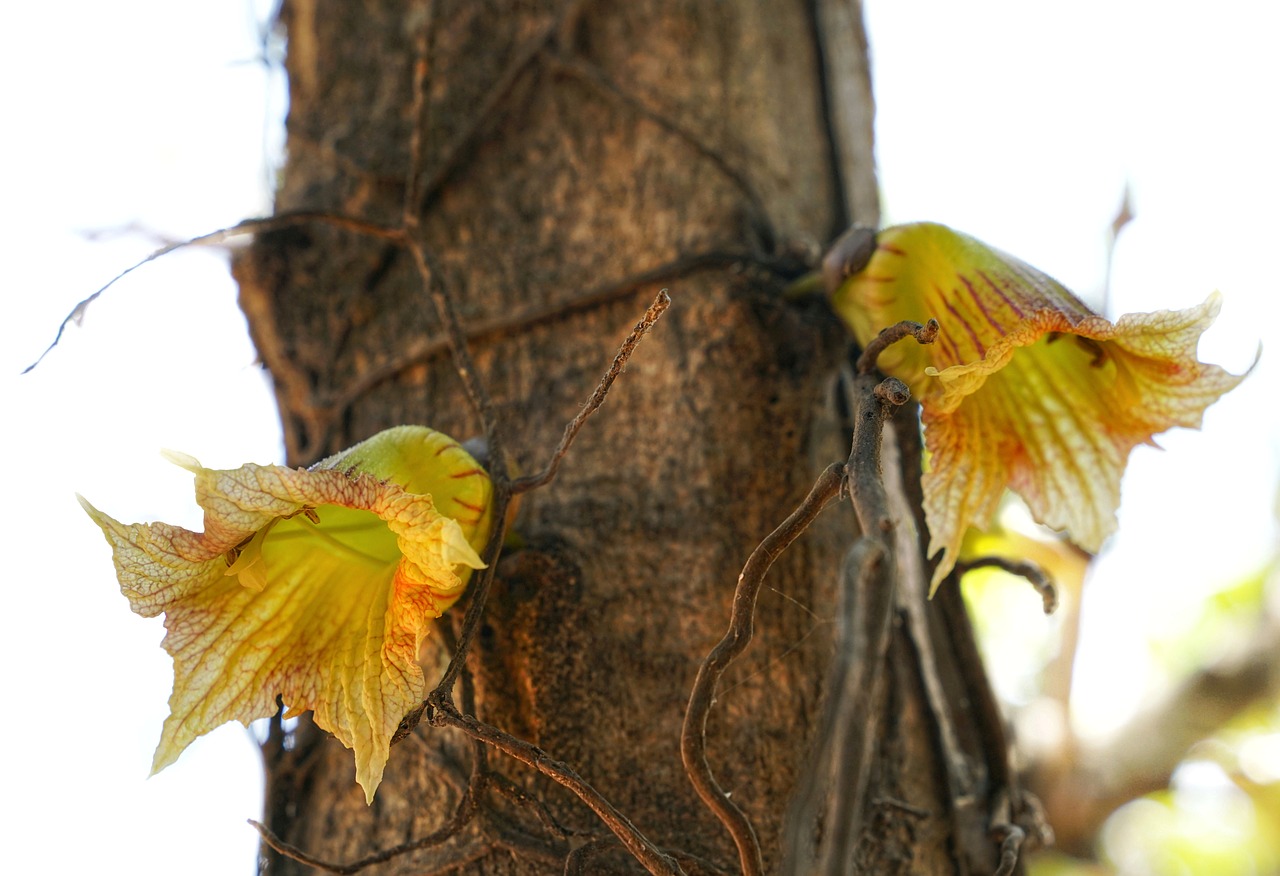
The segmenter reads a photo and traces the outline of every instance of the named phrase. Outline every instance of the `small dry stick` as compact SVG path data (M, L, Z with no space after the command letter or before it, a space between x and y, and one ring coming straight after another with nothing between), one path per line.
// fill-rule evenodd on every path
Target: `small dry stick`
M532 796L509 778L499 773L488 773L486 780L488 786L518 806L531 809L549 834L560 840L568 840L573 832L559 823L542 800Z
M689 699L681 736L681 753L686 772L700 797L729 831L737 847L743 876L762 876L764 871L761 851L755 830L743 811L731 801L715 779L706 756L706 727L717 684L732 661L744 651L753 637L755 604L765 575L776 558L803 533L823 509L838 496L845 477L845 467L840 464L832 464L819 477L806 497L790 516L759 544L748 559L740 575L734 595L729 630L701 664Z
M473 409L481 421L493 465L490 473L503 477L507 471L505 455L500 445L496 427L496 419L489 394L479 377L468 347L465 333L457 316L454 299L444 280L441 269L432 253L411 235L405 235L406 246L413 258L423 284L431 299L449 342L457 371Z
M437 164L418 190L417 211L424 212L448 179L479 152L475 147L488 125L492 124L497 116L497 110L507 98L525 73L541 55L542 49L556 37L560 24L559 18L555 18L542 30L514 50L503 70L480 101L476 110L453 138L442 147Z
M866 560L860 558L853 575L844 575L842 600L851 604L836 647L851 654L852 665L844 685L846 702L827 742L840 748L832 767L841 767L841 783L827 812L842 829L825 835L818 849L814 873L835 875L849 871L862 828L864 795L870 779L873 758L880 729L880 713L876 703L881 690L894 613L897 580L892 517L883 478L881 457L883 430L894 409L911 398L906 385L893 377L877 382L865 373L852 380L855 398L853 442L848 463L850 498L865 542L875 545L882 560L872 561L877 552L868 552Z
M784 832L782 874L820 874L818 857L843 861L848 847L857 843L860 837L849 826L863 758L871 714L862 708L869 697L859 694L860 686L869 683L864 669L868 666L865 621L867 604L877 589L883 590L889 576L883 542L865 537L857 541L842 563L836 639L838 643L825 679L825 700L810 758L796 783L796 798ZM813 827L818 824L838 826L835 830L823 830L816 849L813 844Z
M446 669L436 687L427 697L427 703L437 705L451 700L453 687L464 665L472 643L479 628L497 565L497 560L506 537L506 518L511 496L505 476L494 476L495 487L492 505L493 530L482 554L485 567L477 571L470 584L470 598L455 648ZM423 713L415 710L405 719L411 723L406 730L412 731Z
M600 67L580 57L570 57L548 50L546 61L550 69L573 76L605 97L618 101L640 116L649 120L688 145L697 153L708 160L739 189L745 198L752 215L759 220L768 238L773 239L774 231L766 212L762 198L748 177L730 163L724 154L704 141L695 130L686 127L664 113L649 106L642 100L612 81Z
M463 800L454 814L445 825L425 837L384 850L347 864L338 864L315 857L284 841L262 823L252 819L247 820L259 833L264 843L279 854L322 871L346 876L357 873L366 868L412 852L442 844L459 833L477 814L478 808L469 794Z
M511 484L512 494L518 494L545 485L553 480L562 461L576 436L590 416L602 406L612 385L623 369L642 338L650 331L672 302L666 289L662 289L620 347L610 367L600 381L592 395L580 411L566 427L561 440L548 465L538 474L516 479Z
M435 3L431 0L425 0L421 4L422 21L415 37L412 89L411 117L412 121L409 146L409 167L407 171L401 221L404 228L413 230L418 226L419 216L418 211L417 184L421 169L423 146L423 135L429 128L428 118L427 81L431 71L431 49L435 15Z
M404 234L404 243L413 258L423 284L432 301L452 350L455 367L473 409L481 421L491 462L489 469L494 488L492 511L494 526L482 557L486 565L475 575L471 585L471 596L456 648L440 681L427 700L441 708L446 702L452 708L452 690L480 625L506 531L506 512L511 496L507 474L510 466L499 434L491 397L479 376L451 295L433 255L412 235Z
M933 344L941 327L936 319L930 318L925 325L907 320L902 321L881 331L877 337L868 344L854 366L858 374L867 374L875 369L878 357L889 346L909 336L914 337L919 344Z
M1027 560L1016 560L995 556L985 556L955 563L957 575L962 576L968 572L981 568L994 567L1023 578L1041 595L1045 615L1052 614L1058 606L1058 597L1055 585L1049 574L1036 564Z
M611 303L632 293L644 286L676 279L709 269L749 263L767 270L776 267L772 263L754 258L750 253L727 250L717 250L681 256L667 263L592 288L568 300L551 302L475 321L465 327L466 338L469 342L500 337L522 331ZM427 361L449 348L449 338L441 333L410 342L402 351L369 367L319 407L319 413L330 422L373 387L417 363Z
M459 712L452 702L432 700L428 710L428 719L432 725L452 727L503 752L509 756L531 767L569 790L593 811L618 838L621 844L654 876L682 876L683 872L678 863L649 840L597 790L565 763L552 758L540 748L473 717Z
M588 867L594 860L615 845L617 841L615 837L609 835L595 838L570 852L566 857L564 863L564 876L580 876L589 872Z
M213 245L238 235L271 231L309 222L318 222L395 242L403 241L403 233L398 230L346 216L320 211L298 211L279 214L271 217L251 219L189 239L168 244L117 274L91 295L77 303L59 325L54 339L35 361L23 370L23 374L30 372L59 344L68 325L81 322L88 307L118 281L134 271L159 258L180 249L192 246Z
M486 566L474 576L471 586L471 597L453 655L440 681L427 699L438 708L451 698L451 692L479 626L492 582L497 559L506 534L506 510L513 495L550 481L571 442L589 415L603 403L609 389L641 338L653 325L671 302L665 288L659 294L621 347L611 367L584 408L566 429L561 445L547 470L533 479L546 478L529 486L520 486L526 479L514 482L507 481L505 456L494 454L491 467L495 488L492 513L495 524L483 556ZM467 383L466 373L475 373L470 357L466 352L466 337L453 314L451 301L443 291L438 306L452 344L459 345L465 355L456 360L459 372ZM424 256L419 266L427 282L431 271L425 251L413 244L410 248ZM409 730L413 729L419 715L413 715ZM490 448L495 447L496 433L490 440ZM477 394L483 393L483 387L476 382ZM485 393L475 404L488 399Z
M1012 876L1017 864L1020 850L1026 837L1026 832L1014 822L1013 807L1009 789L1005 788L997 793L990 817L990 832L992 837L1000 842L998 868L994 871L993 876Z

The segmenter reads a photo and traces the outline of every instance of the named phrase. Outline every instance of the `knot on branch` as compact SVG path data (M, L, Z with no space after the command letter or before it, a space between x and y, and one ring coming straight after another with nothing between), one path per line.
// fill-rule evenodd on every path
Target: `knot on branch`
M909 320L905 320L882 330L876 338L869 342L856 363L856 371L860 374L867 374L874 370L879 356L886 348L909 336L914 338L919 344L932 344L936 339L941 326L936 319L931 318L923 325Z
M910 390L904 382L894 377L889 377L878 384L874 390L875 397L881 401L899 407L909 401L911 397Z

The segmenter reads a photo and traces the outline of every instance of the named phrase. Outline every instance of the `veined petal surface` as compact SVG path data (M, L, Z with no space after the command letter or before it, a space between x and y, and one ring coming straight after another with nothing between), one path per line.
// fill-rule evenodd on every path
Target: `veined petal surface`
M152 771L170 765L193 739L230 720L249 721L274 714L278 695L292 716L313 709L316 723L355 751L356 777L371 801L387 762L391 737L403 716L420 703L426 689L417 654L433 620L460 596L471 569L483 566L477 551L488 537L491 484L481 468L453 440L422 427L398 427L308 470L250 464L234 470L212 470L183 455L169 457L195 474L197 503L204 509L204 533L160 523L125 525L80 500L111 543L121 588L137 614L165 617L165 649L174 657L174 690ZM462 520L440 513L436 501L467 511ZM435 495L410 489L425 484L437 489Z
M879 357L880 369L907 382L921 404L929 460L923 483L931 553L943 552L932 583L935 589L953 567L967 527L987 527L1005 488L1018 492L1039 522L1066 532L1082 548L1095 552L1115 528L1121 477L1132 448L1175 426L1199 427L1205 408L1244 379L1196 359L1197 340L1216 316L1221 301L1215 292L1203 305L1185 310L1126 315L1113 324L1092 312L1063 286L1032 267L945 226L921 223L888 228L877 236L877 248L866 268L841 285L833 297L835 307L864 346L883 328L903 320L937 319L942 327L935 345L896 344Z

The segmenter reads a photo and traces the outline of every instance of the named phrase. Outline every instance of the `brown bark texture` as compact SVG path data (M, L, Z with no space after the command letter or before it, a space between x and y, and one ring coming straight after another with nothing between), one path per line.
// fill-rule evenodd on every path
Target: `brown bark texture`
M291 106L276 212L313 211L402 230L408 221L454 305L480 380L492 396L499 437L520 473L540 470L635 321L662 287L673 301L574 444L553 483L523 495L456 697L459 708L570 767L685 873L739 873L739 850L693 788L681 762L681 726L698 666L725 632L737 576L754 547L796 507L821 471L850 453L832 399L848 341L823 302L791 302L781 293L848 222L876 223L866 56L857 4L766 0L543 2L539 0L286 0ZM305 465L394 424L422 423L464 440L485 430L468 398L422 274L401 240L328 221L301 221L259 236L235 266L252 334L277 386L291 464ZM305 720L267 742L267 827L285 842L337 867L398 846L399 853L359 869L371 873L637 873L645 869L595 814L560 782L427 717L397 744L372 806L354 783L351 754ZM793 838L853 831L859 870L879 874L995 871L1000 837L990 835L990 808L1006 783L1003 739L958 596L935 600L923 625L910 623L904 601L924 596L900 593L886 668L871 700L878 716L869 779L856 824L801 824ZM720 682L707 725L707 757L717 780L754 825L766 873L781 868L787 821L811 761L832 656L842 557L859 535L848 501L836 503L772 565L760 594L753 644ZM423 657L429 687L442 675L460 628L465 602L443 618ZM315 872L313 867L264 847L265 873ZM919 429L907 418L899 444L908 460ZM940 696L957 705L939 720Z

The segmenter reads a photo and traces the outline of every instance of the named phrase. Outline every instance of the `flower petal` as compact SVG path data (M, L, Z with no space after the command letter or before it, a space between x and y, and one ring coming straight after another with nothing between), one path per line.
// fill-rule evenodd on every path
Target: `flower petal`
M174 657L174 690L152 771L170 765L193 739L232 719L246 723L275 713L278 694L292 714L314 709L316 723L355 751L357 778L371 802L388 758L390 740L402 718L425 696L425 682L416 658L431 621L461 595L469 569L483 566L474 546L488 538L489 479L454 441L429 430L412 427L389 438L379 437L372 451L353 448L339 466L320 465L309 471L251 464L232 471L208 470L187 456L181 463L196 474L197 501L205 510L205 532L197 533L163 523L123 525L80 500L112 546L121 587L136 612L145 616L165 615L165 649ZM433 461L443 501L460 495L477 509L465 525L438 513L431 495L412 492L387 479L426 459ZM403 478L412 483L420 474L409 469Z
M312 470L356 470L398 483L409 492L433 496L441 514L458 521L467 540L477 553L483 550L491 527L492 483L487 473L462 446L447 435L421 426L399 426L387 429L352 447L313 466Z
M1060 284L1028 265L943 226L923 223L888 229L877 236L878 246L866 268L834 292L834 305L864 345L882 328L905 319L938 318L942 331L933 347L898 343L879 358L880 369L907 382L921 402L929 464L923 483L931 553L943 552L932 583L935 589L953 566L967 527L986 528L1006 486L1021 495L1038 521L1066 532L1083 548L1095 552L1115 527L1122 472L1133 447L1174 426L1199 427L1204 409L1243 378L1196 360L1195 344L1217 314L1220 300L1216 293L1196 309L1127 315L1114 324L1094 314Z

